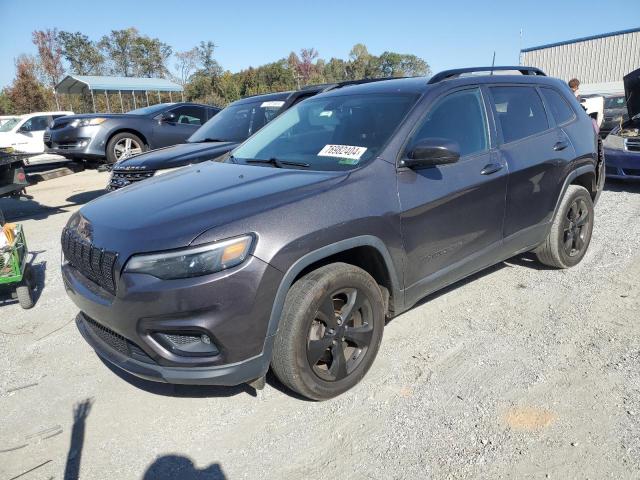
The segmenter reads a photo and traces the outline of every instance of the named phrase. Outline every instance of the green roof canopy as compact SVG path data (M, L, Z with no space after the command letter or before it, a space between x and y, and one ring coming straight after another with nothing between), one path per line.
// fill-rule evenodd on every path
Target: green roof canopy
M156 78L123 77L103 76L92 76L68 75L56 85L55 89L57 93L68 94L80 94L86 91L111 91L115 92L119 91L124 92L147 91L172 92L183 92L183 87L166 79Z

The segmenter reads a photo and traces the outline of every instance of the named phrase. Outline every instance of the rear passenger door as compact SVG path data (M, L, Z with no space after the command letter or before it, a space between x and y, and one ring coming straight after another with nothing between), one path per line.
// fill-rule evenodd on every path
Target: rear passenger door
M527 85L498 85L489 87L494 114L501 138L500 153L502 160L508 165L509 173L504 231L505 242L515 242L508 248L517 249L535 245L544 239L547 224L553 213L562 181L562 165L569 159L573 158L573 148L567 136L555 124L553 117L547 114L541 95L535 86Z
M398 186L401 208L402 235L407 258L405 281L407 301L411 303L426 293L485 266L487 255L500 246L503 226L507 172L494 147L490 115L480 87L473 87L450 92L436 100L407 142L404 155L416 144L427 139L445 139L458 144L461 156L456 163L420 169L398 169Z

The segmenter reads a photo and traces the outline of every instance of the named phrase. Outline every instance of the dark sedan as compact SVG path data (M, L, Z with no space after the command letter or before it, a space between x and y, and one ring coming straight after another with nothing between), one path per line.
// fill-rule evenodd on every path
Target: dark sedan
M137 109L123 114L91 114L66 116L55 120L44 133L44 140L47 152L58 154L73 159L99 159L112 163L147 150L170 146L183 142L193 134L197 129L221 110L216 107L192 103L163 103Z

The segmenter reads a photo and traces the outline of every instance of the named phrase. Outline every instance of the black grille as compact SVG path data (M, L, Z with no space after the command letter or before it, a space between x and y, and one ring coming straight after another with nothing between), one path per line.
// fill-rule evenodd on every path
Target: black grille
M181 346L202 341L200 336L187 335L167 334L159 334L164 337L171 342L176 345Z
M115 295L116 289L114 275L114 268L117 257L117 254L92 246L90 242L81 237L72 230L65 228L62 233L62 250L66 260L86 277L109 292Z
M150 170L139 171L131 170L133 171L121 170L114 170L112 174L109 186L109 190L115 190L136 182L152 177L156 171Z
M122 336L108 328L102 325L85 315L83 317L85 322L91 329L93 333L111 348L121 353L122 354L147 363L155 363L139 346Z

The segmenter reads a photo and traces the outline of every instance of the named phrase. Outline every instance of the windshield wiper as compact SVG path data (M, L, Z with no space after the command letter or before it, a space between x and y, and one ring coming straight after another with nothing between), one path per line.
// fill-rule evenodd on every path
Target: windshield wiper
M212 138L205 138L200 140L194 141L189 142L191 143L197 143L216 142L228 142L228 140Z
M289 161L285 160L280 160L273 157L269 159L249 159L245 160L245 163L255 163L270 164L278 168L285 168L282 166L296 166L305 168L309 168L310 164L302 162Z

